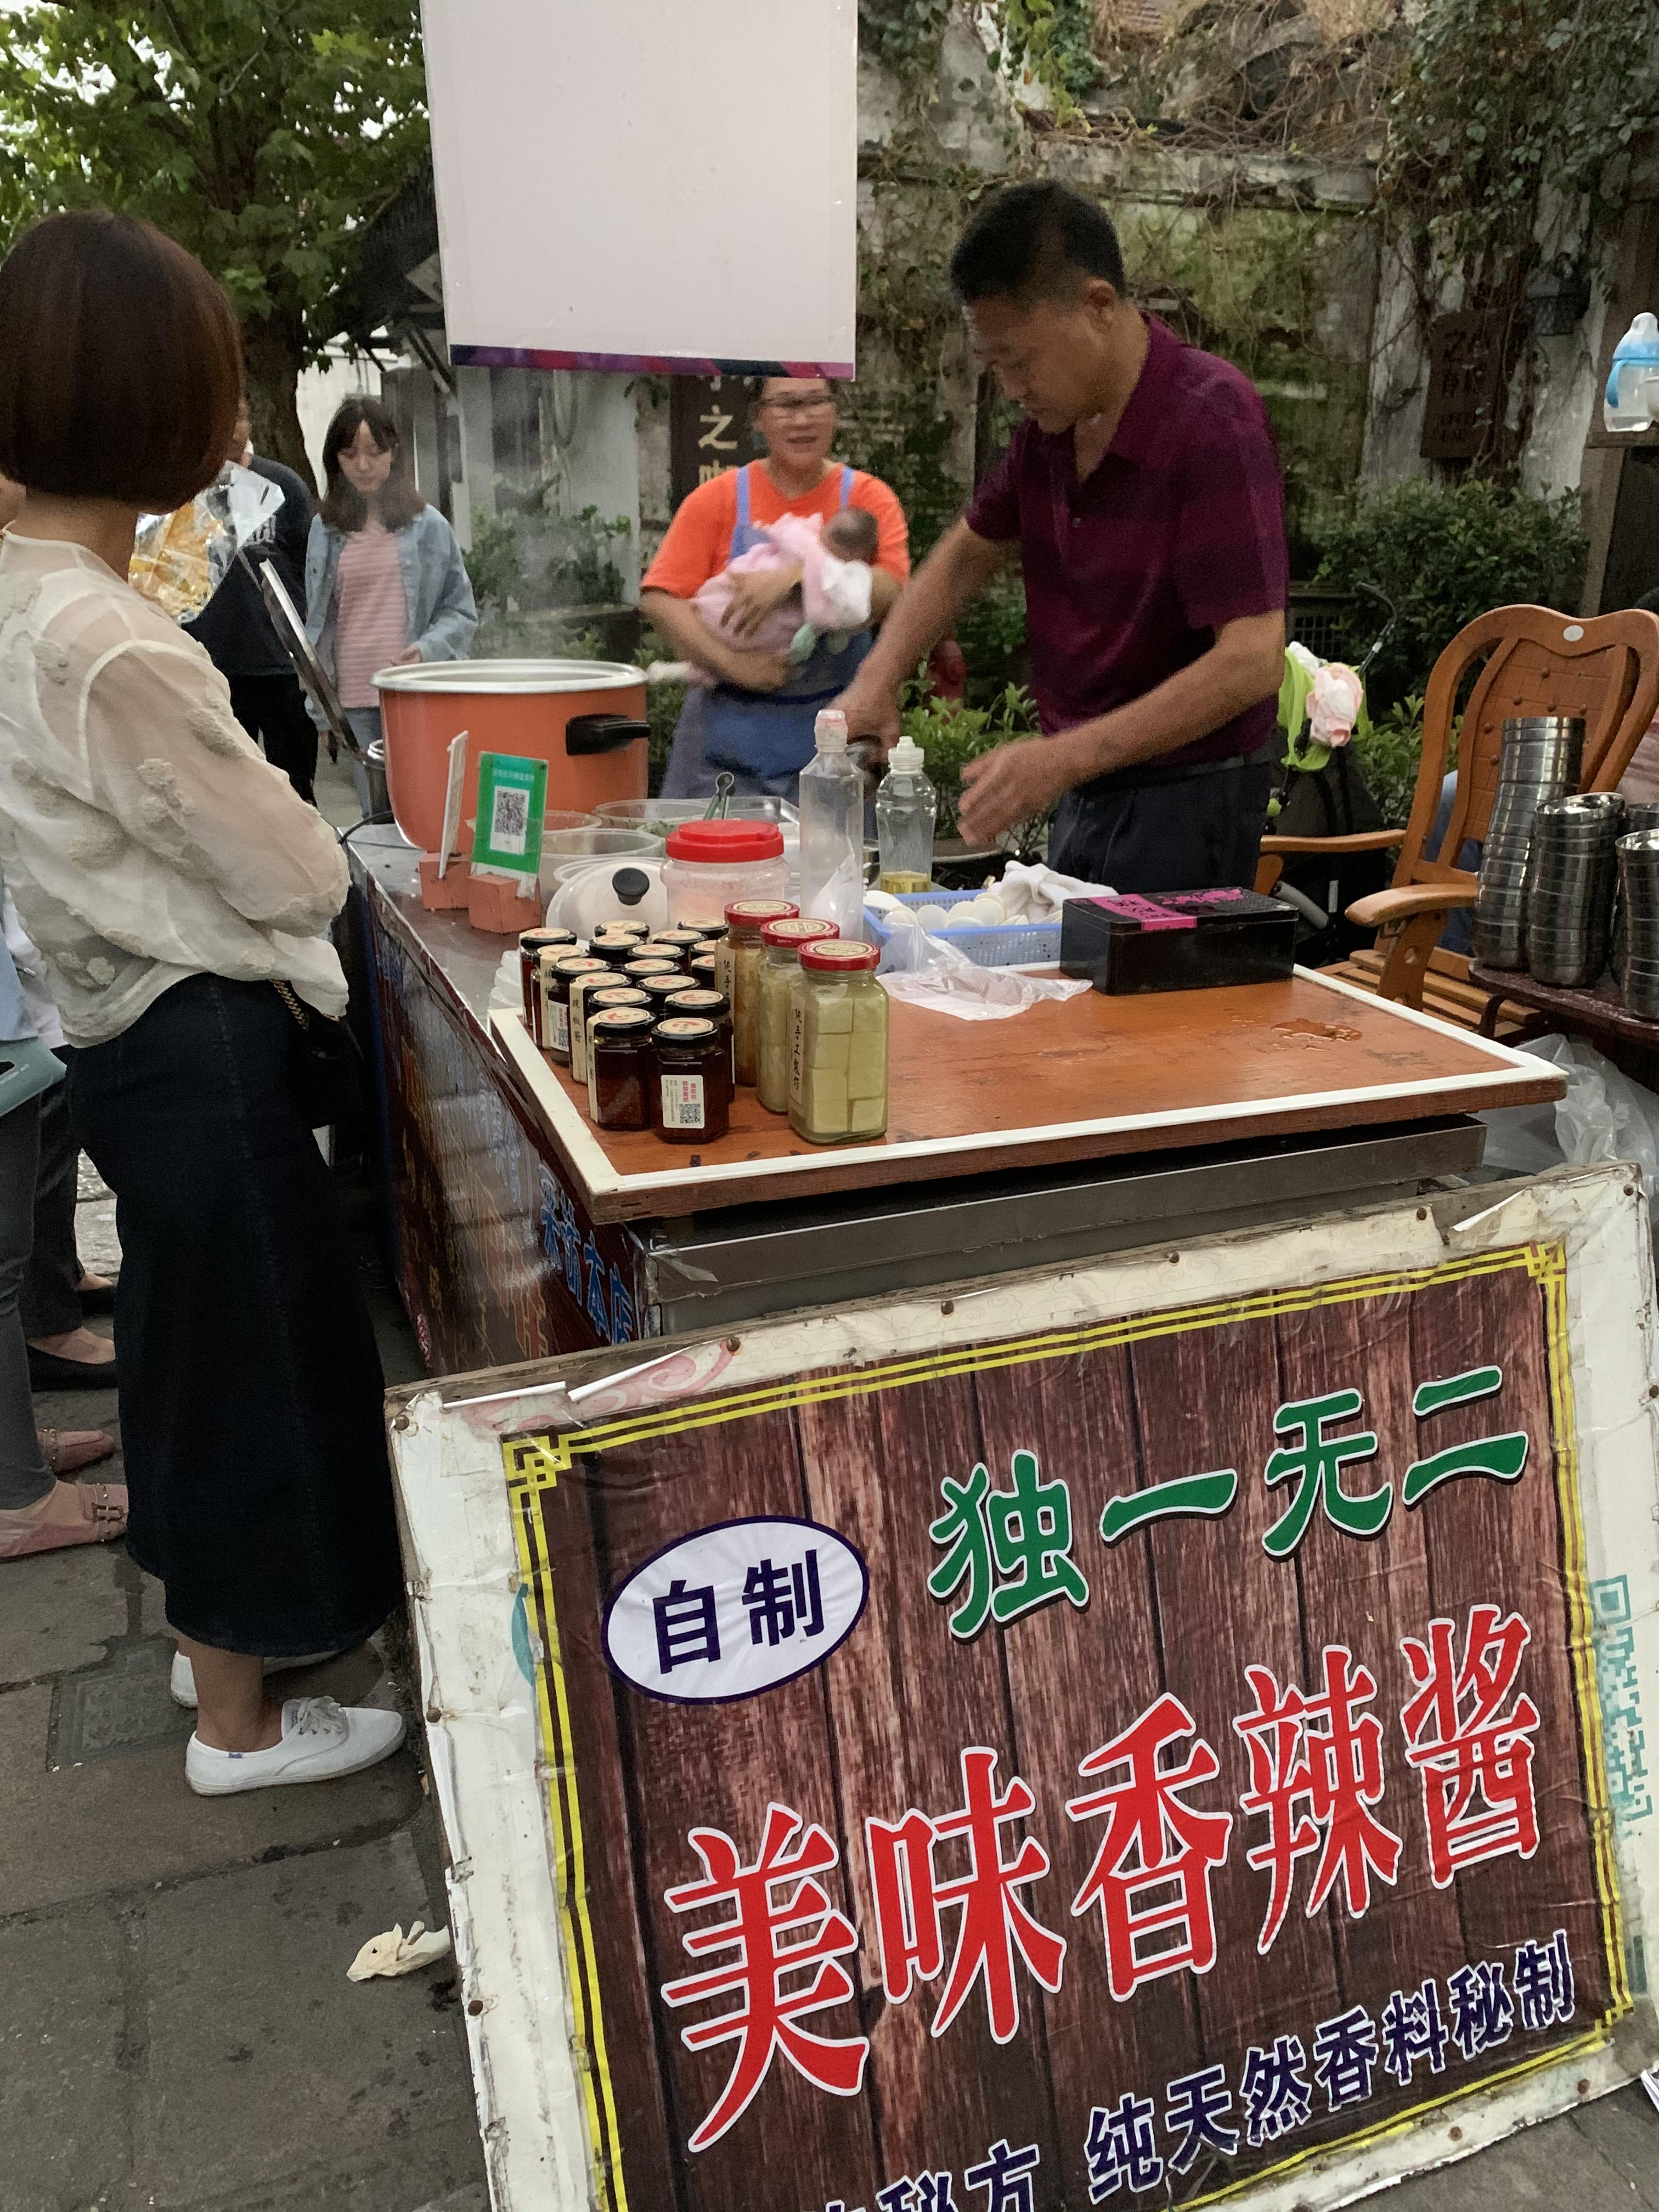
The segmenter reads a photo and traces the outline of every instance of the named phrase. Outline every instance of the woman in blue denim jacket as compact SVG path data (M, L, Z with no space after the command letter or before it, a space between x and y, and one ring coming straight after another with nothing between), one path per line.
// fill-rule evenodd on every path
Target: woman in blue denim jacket
M474 596L454 531L441 512L419 496L404 465L398 433L390 411L374 398L357 395L338 409L325 435L324 453L325 490L320 511L312 523L307 556L307 629L361 744L366 748L381 736L381 717L372 678L378 670L395 664L464 658L478 623ZM367 785L360 775L360 796L366 799Z

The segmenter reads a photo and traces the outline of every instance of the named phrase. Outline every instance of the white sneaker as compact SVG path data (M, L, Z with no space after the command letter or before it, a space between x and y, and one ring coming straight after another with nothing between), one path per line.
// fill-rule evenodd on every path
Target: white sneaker
M191 1662L180 1651L175 1651L172 1665L169 1687L173 1702L185 1710L196 1711L198 1702ZM337 1652L325 1652L301 1656L265 1659L263 1663L266 1675L316 1667L340 1655Z
M289 1699L283 1704L282 1740L270 1748L243 1753L209 1747L193 1733L186 1748L186 1779L191 1789L198 1795L223 1795L279 1785L325 1780L351 1775L380 1762L400 1746L406 1732L399 1714L374 1708L343 1708L330 1697Z

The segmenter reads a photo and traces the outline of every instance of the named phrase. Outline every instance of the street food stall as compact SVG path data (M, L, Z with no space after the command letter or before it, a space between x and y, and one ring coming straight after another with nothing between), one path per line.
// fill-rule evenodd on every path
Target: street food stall
M435 1382L392 1395L391 1424L435 1794L493 2202L641 2212L1048 2212L1098 2202L1330 2205L1617 2086L1659 2055L1644 1953L1645 1899L1659 1893L1643 1692L1657 1662L1651 1250L1641 1188L1615 1168L1481 1185L1480 1110L1557 1094L1540 1063L1310 974L1224 990L1074 998L977 1024L892 1003L889 1128L875 1143L814 1146L738 1089L727 1135L702 1147L592 1125L576 1084L489 994L501 945L420 904L415 855L388 831L351 845L376 1021L400 1281Z

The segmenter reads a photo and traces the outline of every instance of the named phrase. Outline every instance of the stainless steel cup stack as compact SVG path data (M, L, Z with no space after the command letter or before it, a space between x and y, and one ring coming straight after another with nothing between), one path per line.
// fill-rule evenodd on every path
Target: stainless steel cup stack
M1659 830L1647 829L1628 833L1619 840L1617 849L1622 906L1625 917L1625 940L1619 979L1627 1010L1647 1019L1659 1020Z
M1558 988L1585 988L1596 983L1607 964L1617 865L1616 846L1623 827L1625 805L1615 793L1595 793L1545 802L1536 810L1527 869L1524 933L1528 969L1536 981Z
M1474 954L1480 963L1498 969L1522 969L1525 964L1525 892L1534 819L1539 806L1576 790L1581 769L1585 722L1577 716L1515 717L1504 724L1498 785L1484 844L1474 921Z
M1621 884L1615 888L1608 964L1615 979L1622 978L1626 951L1624 895ZM1623 835L1659 830L1659 800L1626 800Z

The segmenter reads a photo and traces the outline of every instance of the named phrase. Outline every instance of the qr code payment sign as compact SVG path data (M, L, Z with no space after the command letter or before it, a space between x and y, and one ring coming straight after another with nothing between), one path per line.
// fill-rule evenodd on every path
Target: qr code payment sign
M528 793L521 790L498 788L494 793L489 844L496 852L524 854L527 844L529 814Z

